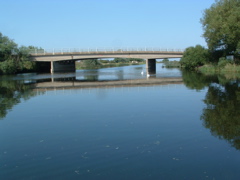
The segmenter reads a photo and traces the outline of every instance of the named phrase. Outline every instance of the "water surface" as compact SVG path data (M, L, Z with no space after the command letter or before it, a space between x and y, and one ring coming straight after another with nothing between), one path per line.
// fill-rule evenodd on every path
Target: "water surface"
M74 88L57 88L53 89L37 88L35 83L62 81L73 81L84 82L145 79L148 78L140 73L145 70L144 65L102 69L98 70L80 70L75 73L61 74L30 74L2 77L0 83L1 96L0 101L1 106L0 135L0 179L123 179L239 179L240 173L238 165L240 161L239 151L240 89L238 80L222 81L217 77L207 77L197 74L191 74L175 69L165 69L158 65L156 76L151 78L183 77L183 83L177 83L142 86L143 85L132 86Z

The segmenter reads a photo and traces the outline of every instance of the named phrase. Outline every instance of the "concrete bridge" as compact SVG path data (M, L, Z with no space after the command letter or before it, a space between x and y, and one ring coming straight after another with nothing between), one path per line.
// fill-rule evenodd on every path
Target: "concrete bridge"
M68 49L55 49L47 50L41 49L30 52L31 57L30 57L32 61L43 62L50 62L50 72L52 73L56 72L75 71L75 61L80 60L96 59L109 58L137 58L146 59L146 67L149 73L156 73L156 59L171 58L181 58L183 54L183 50L177 49L168 49L146 48L138 48L132 49L134 48L118 49L83 49L85 50L79 49L72 49L66 48Z

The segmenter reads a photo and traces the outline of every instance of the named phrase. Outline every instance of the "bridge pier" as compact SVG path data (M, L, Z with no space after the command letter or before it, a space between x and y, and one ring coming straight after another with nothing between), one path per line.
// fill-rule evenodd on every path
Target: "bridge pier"
M58 72L75 72L76 68L75 70L75 61L71 60L67 60L65 61L51 61L51 65L50 70L51 73Z
M146 65L147 73L150 74L156 74L156 59L146 59Z

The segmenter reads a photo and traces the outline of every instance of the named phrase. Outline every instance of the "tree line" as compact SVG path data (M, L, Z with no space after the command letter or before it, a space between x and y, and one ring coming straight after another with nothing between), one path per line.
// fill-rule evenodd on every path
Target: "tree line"
M198 45L186 48L186 49L180 61L181 65L188 69L194 69L197 67L202 66L206 64L225 65L229 63L240 64L240 0L216 0L212 5L212 6L204 11L203 16L200 20L203 28L203 37L204 37L208 47L206 48L200 45ZM231 57L229 59L233 61L228 61L227 57Z

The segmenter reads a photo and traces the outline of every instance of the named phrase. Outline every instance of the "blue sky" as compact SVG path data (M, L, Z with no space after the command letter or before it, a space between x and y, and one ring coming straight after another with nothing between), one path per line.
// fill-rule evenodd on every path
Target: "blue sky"
M139 47L170 48L182 49L199 44L206 46L205 40L201 36L203 32L200 22L204 9L209 8L214 2L214 0L0 0L0 32L12 39L18 44L27 46L30 45L46 48L92 48L131 47L135 48Z

